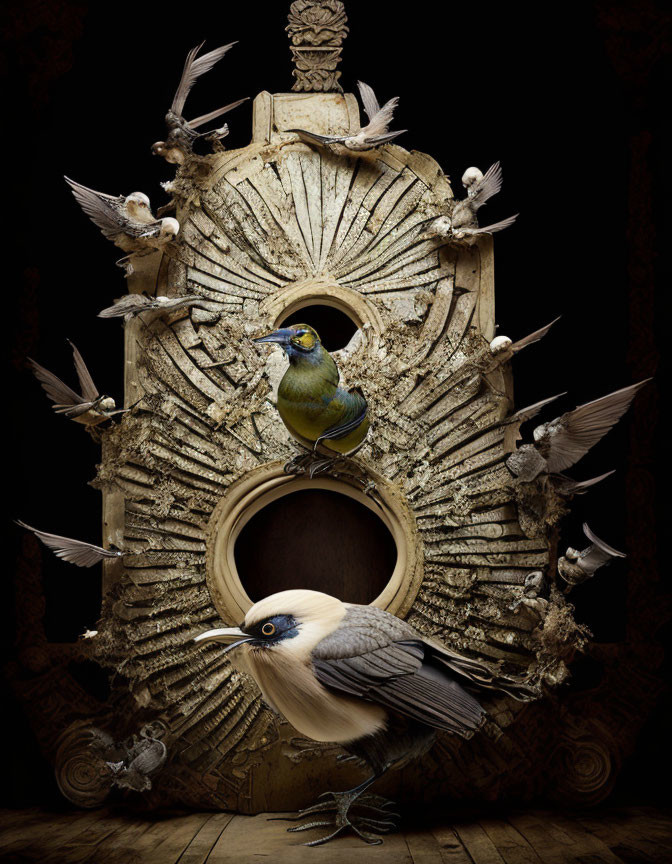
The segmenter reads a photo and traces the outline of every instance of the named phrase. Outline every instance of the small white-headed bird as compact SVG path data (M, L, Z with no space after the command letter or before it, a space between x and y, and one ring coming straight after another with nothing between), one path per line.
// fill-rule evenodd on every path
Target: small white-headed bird
M290 129L285 131L298 134L303 140L323 146L328 146L334 144L341 144L348 149L354 151L365 151L389 142L408 130L401 130L393 132L388 131L395 109L398 104L398 97L392 98L381 108L372 88L363 82L357 82L360 94L369 123L353 135L339 136L324 136L301 129Z
M650 379L646 380L614 392L583 405L535 428L533 432L534 443L521 445L506 461L508 468L523 482L530 482L541 474L557 474L577 463L588 451L604 437L628 409L635 395ZM543 402L531 407L542 407ZM534 414L522 418L522 422Z
M485 687L503 690L516 698L526 700L539 694L524 681L498 678L480 661L460 656L422 634L392 614L376 607L344 603L328 594L306 590L292 590L276 593L252 605L240 627L209 630L194 638L197 643L225 643L234 667L254 677L268 705L286 718L299 733L315 741L337 743L372 769L372 776L350 791L329 793L332 798L300 812L299 818L320 813L319 820L289 830L303 830L322 825L333 828L328 835L307 845L322 844L350 826L367 842L381 842L377 835L393 828L390 811L380 805L379 796L365 796L364 791L390 768L399 767L430 749L437 729L469 738L485 722L485 711L469 690ZM366 808L364 814L355 812L360 805Z
M102 310L98 313L98 317L105 318L114 318L123 317L126 322L139 314L152 310L169 311L185 307L193 306L199 303L212 305L212 301L206 301L198 295L188 295L177 297L168 297L161 295L150 297L140 294L128 294L116 300L113 305Z
M41 531L17 519L16 524L25 529L30 531L58 557L77 566L88 568L102 560L112 558L117 558L140 553L134 552L126 552L116 548L108 549L82 541Z
M199 133L194 131L204 124L221 116L237 107L250 97L245 97L216 110L188 121L183 116L184 106L189 93L198 78L208 71L237 43L233 42L215 49L200 57L196 57L204 44L203 42L188 53L178 87L169 110L165 118L166 124L169 131L165 141L157 141L152 146L152 152L163 157L171 164L182 164L193 151L193 144L198 138L215 134L215 133ZM218 130L217 140L229 133L226 125Z
M463 175L462 182L467 191L467 197L453 203L450 213L436 218L420 237L434 236L441 239L468 240L482 234L489 234L500 231L514 223L518 214L483 227L478 227L477 212L487 201L500 191L502 186L502 174L500 163L498 162L492 165L484 175L479 169L474 167L468 168Z
M151 211L149 198L141 192L135 192L128 196L112 196L93 190L65 177L66 182L70 185L74 196L84 212L101 231L104 236L128 254L115 263L125 269L127 277L133 272L131 257L135 254L148 254L154 250L162 248L174 239L180 229L179 222L171 216L156 220Z
M100 395L80 353L74 344L68 340L73 350L73 358L82 393L75 392L54 374L29 357L28 362L33 372L50 400L54 403L53 410L77 422L87 425L97 425L117 414L125 413L128 409L116 409L115 401L110 396Z
M580 551L568 546L564 556L559 557L557 564L558 572L568 586L572 587L592 577L599 568L610 563L616 558L626 558L625 554L609 546L592 532L587 523L583 523L583 532L592 545Z

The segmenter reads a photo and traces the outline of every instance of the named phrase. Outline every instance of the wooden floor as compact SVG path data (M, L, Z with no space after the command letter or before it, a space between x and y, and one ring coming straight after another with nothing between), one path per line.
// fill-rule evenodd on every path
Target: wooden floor
M672 864L672 809L647 807L611 808L577 812L536 810L500 811L497 816L462 813L387 837L381 846L367 846L353 836L339 838L323 847L308 848L299 844L319 833L286 834L287 823L268 820L265 815L250 817L220 813L177 813L147 816L106 810L59 812L33 810L0 811L0 862L41 862L45 864L180 864L248 864L310 862L321 864L502 864L564 864L571 861L580 864Z

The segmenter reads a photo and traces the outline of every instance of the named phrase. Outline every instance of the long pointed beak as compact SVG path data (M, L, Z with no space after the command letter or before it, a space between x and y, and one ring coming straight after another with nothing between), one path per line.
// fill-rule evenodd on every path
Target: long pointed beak
M274 343L284 345L288 345L295 332L288 328L281 328L266 335L253 340L256 344L263 343Z
M222 652L225 653L246 642L252 641L253 638L244 633L238 628L225 628L213 629L200 634L192 639L196 643L205 643L216 642L226 644L229 646Z

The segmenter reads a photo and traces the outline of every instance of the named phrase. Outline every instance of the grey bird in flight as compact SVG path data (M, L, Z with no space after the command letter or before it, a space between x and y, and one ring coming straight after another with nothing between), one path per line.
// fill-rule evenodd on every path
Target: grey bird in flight
M115 401L111 397L99 394L98 390L80 353L74 344L68 340L72 348L74 364L79 381L81 393L77 393L54 374L29 357L28 362L34 375L38 380L49 399L54 403L53 410L85 425L97 425L117 414L126 413L127 409L116 409Z
M346 603L320 592L299 589L276 593L252 605L240 627L213 629L194 637L197 644L224 643L234 667L254 677L267 704L286 719L303 736L315 741L336 743L371 769L371 777L349 791L327 793L330 798L300 812L298 818L313 817L308 823L288 830L300 831L319 826L328 827L328 835L306 845L321 845L349 827L369 843L381 842L379 835L393 829L392 815L379 797L365 794L369 786L391 768L399 768L430 749L437 729L469 739L485 723L485 711L473 693L486 688L500 690L524 701L538 696L538 690L522 679L500 676L479 660L461 656L380 608Z
M162 248L172 241L180 229L179 222L171 216L156 220L152 213L148 197L142 193L135 192L127 196L113 196L93 190L65 177L75 198L84 212L101 231L103 235L128 254L115 263L125 269L128 277L133 271L131 257L135 254L148 254L154 250Z
M587 523L583 523L583 533L592 544L581 551L568 547L564 555L559 558L557 564L558 572L567 585L572 587L592 577L599 568L608 564L617 558L626 558L625 554L609 546L592 532Z
M495 355L500 363L508 360L525 348L543 339L548 333L553 325L562 317L560 315L548 324L541 328L514 342L509 337L502 335L495 337L490 343L491 354Z
M628 409L635 395L650 379L646 380L614 392L583 405L535 428L533 432L534 443L521 445L505 462L511 471L522 482L530 482L541 474L557 474L577 463L588 451L604 437Z
M391 99L381 108L372 88L363 82L357 82L361 98L369 123L353 135L337 136L324 136L301 129L290 129L285 131L295 133L308 142L324 146L335 144L341 144L348 149L354 151L365 151L389 142L408 130L389 132L389 126L392 121L394 112L399 100L395 97Z
M178 87L169 110L165 117L168 133L165 141L157 141L152 146L152 152L163 157L171 164L182 164L193 151L193 144L198 138L213 135L213 132L201 133L195 131L201 126L227 113L246 101L250 97L245 97L218 109L195 118L189 121L184 118L183 111L187 96L198 78L207 72L237 43L233 42L213 50L199 57L197 55L205 43L202 42L188 53ZM215 131L220 133L217 140L229 133L226 125Z
M502 186L502 173L500 162L495 162L484 175L479 169L474 167L468 168L463 175L462 182L467 192L467 198L453 202L450 212L437 218L420 236L421 238L432 237L443 239L468 241L482 234L490 234L500 231L514 223L518 214L487 226L479 227L476 213L486 202L500 191Z
M135 552L125 552L118 549L108 549L82 541L38 530L20 520L16 520L16 524L31 532L58 557L77 566L88 568L105 559L120 558L126 555L140 554Z
M126 322L144 312L153 310L168 311L200 304L206 306L212 305L212 301L207 301L198 295L189 295L177 297L170 297L159 295L152 297L147 297L142 294L128 294L116 300L113 305L104 309L98 313L98 317L105 318L116 318L123 317Z

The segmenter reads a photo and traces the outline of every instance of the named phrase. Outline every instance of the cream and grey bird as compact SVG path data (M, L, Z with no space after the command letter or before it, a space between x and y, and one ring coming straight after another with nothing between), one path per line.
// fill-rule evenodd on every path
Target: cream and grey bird
M183 116L184 106L188 95L197 79L208 71L237 43L233 42L213 50L199 57L197 55L205 43L202 42L188 53L180 81L170 108L165 118L168 134L165 141L157 141L152 146L152 152L163 157L171 164L182 164L193 151L193 145L197 139L214 133L198 133L196 130L203 125L227 113L246 101L250 97L245 97L216 110L212 111L188 121ZM219 130L221 138L228 133L228 127L224 126ZM221 131L226 128L226 132Z
M123 317L126 322L139 314L152 310L169 311L185 307L191 307L198 303L208 303L198 295L188 295L177 297L168 297L161 295L150 297L140 294L128 294L116 300L113 305L102 310L98 313L98 317L105 318L116 318Z
M329 136L321 135L302 129L289 129L285 131L298 134L302 140L322 146L328 146L334 144L341 144L348 149L354 151L364 151L388 143L406 131L402 130L390 132L389 127L399 100L397 96L386 102L381 108L372 88L363 82L357 81L358 87L363 105L369 122L355 134L342 136Z
M577 463L592 447L600 441L626 412L636 394L650 379L619 390L583 405L535 428L533 432L534 443L521 445L507 460L506 464L514 475L523 482L530 482L541 474L557 474Z
M617 558L626 558L626 554L612 548L594 534L587 523L583 523L583 531L591 545L580 551L568 546L564 556L559 557L557 564L558 571L563 580L571 587L581 583L593 576L599 568L608 564Z
M162 248L172 241L180 230L179 222L173 217L155 219L152 213L148 197L142 193L135 192L128 196L113 196L93 190L65 177L75 198L84 212L101 231L103 235L128 254L115 263L126 269L126 276L133 272L131 256L135 254L148 254L154 250Z
M436 218L420 236L421 238L434 237L441 239L468 240L482 234L490 234L503 230L514 223L518 214L483 227L478 227L477 212L486 202L500 191L502 186L502 173L500 162L495 162L484 175L479 169L474 167L467 169L462 178L462 182L467 191L467 197L453 202L448 213Z
M115 415L124 413L129 409L116 409L115 401L111 397L99 394L98 390L80 353L74 344L68 340L72 348L75 367L79 381L81 393L77 393L54 374L30 358L27 358L32 371L50 400L54 403L53 410L71 419L86 425L97 425Z
M490 350L493 355L497 357L499 362L503 362L511 358L525 348L539 341L547 335L553 325L562 317L560 315L548 324L541 328L514 342L509 337L502 335L495 337L490 343Z
M20 520L16 520L16 524L32 533L59 558L80 567L90 567L102 560L113 558L120 558L126 555L139 554L135 552L127 552L114 548L107 549L90 543L38 530Z
M479 660L460 656L384 610L375 607L345 603L327 594L306 590L292 590L276 593L252 605L240 627L213 629L194 637L197 644L224 643L235 668L252 676L269 706L284 717L300 734L314 741L336 743L371 769L371 776L352 790L328 793L332 797L298 813L300 818L318 816L316 820L289 830L304 830L318 826L330 827L329 834L307 845L323 843L350 827L368 842L379 842L377 835L394 827L388 811L376 796L364 796L365 790L389 769L401 767L430 748L437 729L469 739L485 722L485 710L471 691L494 687L522 700L538 697L538 691L524 680L500 677Z

